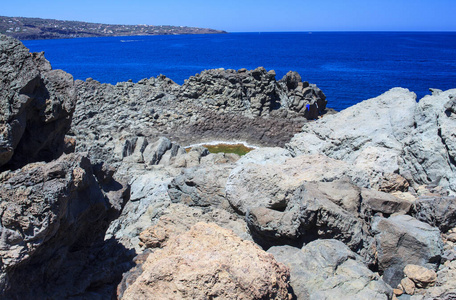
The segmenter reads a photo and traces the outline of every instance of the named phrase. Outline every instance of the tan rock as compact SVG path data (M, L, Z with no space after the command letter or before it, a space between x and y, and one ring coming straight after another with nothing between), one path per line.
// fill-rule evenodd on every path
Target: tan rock
M448 241L452 242L456 242L456 233L452 233L450 234L446 237Z
M205 214L201 209L178 203L178 204L173 203L165 210L164 214L155 225L149 227L140 233L139 238L140 240L139 245L144 248L161 248L165 246L169 238L186 232L194 225L199 222L215 223L220 226L232 230L243 239L250 240L251 238L248 232L247 225L243 219L236 219L228 211L217 209L213 209L213 211Z
M265 252L252 242L242 240L231 231L220 227L215 224L197 223L187 232L170 238L163 249L157 251L150 255L142 267L144 271L128 288L123 295L123 299L210 299L214 298L227 299L292 299L288 292L289 270L283 264L277 263L272 255Z
M410 279L406 277L401 280L401 284L405 293L410 295L414 295L415 291L415 286L414 282Z
M396 288L397 289L393 289L393 291L394 295L395 295L399 296L403 294L404 291L402 289Z
M436 282L437 276L436 272L434 271L418 265L414 265L410 264L404 268L404 274L415 283L417 287L422 288L429 286L433 286Z

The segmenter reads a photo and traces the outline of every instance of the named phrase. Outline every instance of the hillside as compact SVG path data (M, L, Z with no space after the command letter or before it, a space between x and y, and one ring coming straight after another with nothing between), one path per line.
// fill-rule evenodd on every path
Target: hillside
M201 34L213 34L226 33L225 31L203 28L180 26L173 26L163 25L159 26L145 25L118 25L94 23L75 21L66 21L50 19L15 17L6 17L0 16L0 33L14 37L21 40L66 38L87 37L118 36L155 35Z

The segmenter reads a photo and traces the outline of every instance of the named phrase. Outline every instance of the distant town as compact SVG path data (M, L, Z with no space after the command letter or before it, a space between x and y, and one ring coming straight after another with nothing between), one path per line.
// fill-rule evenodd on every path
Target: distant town
M151 25L117 25L93 23L74 21L66 21L50 19L31 18L19 17L8 17L0 16L0 33L8 35L21 40L46 39L72 38L87 37L120 36L157 35L205 34L215 34L226 33L225 31L203 28L180 26L175 26L163 25L159 26Z

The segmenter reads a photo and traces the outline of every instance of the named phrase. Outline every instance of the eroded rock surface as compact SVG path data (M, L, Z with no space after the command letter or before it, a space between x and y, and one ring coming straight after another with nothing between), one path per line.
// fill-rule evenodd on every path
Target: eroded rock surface
M288 246L279 246L273 247L268 250L278 261L283 263L290 268L290 282L298 299L391 299L392 295L392 289L370 270L365 265L361 257L356 254L340 241L328 239L329 240L319 240L309 243L301 249Z
M95 171L89 160L81 155L71 154L46 164L42 163L30 164L21 169L1 173L0 188L1 242L0 252L2 259L0 282L2 294L9 298L17 299L46 298L44 297L62 298L84 293L89 287L104 283L114 283L128 267L121 264L128 261L116 243L106 244L103 241L108 224L118 216L129 195L128 186L106 177L102 170ZM103 268L109 268L110 276L102 275ZM109 258L108 253L116 249L117 253ZM102 182L97 178L106 179Z
M122 299L204 299L208 298L245 299L290 299L292 295L288 291L289 270L283 265L276 262L272 255L265 252L251 242L242 240L230 231L213 224L198 223L188 231L169 240L164 248L150 255L142 267L144 271L124 292Z
M76 102L76 94L72 76L60 70L52 70L50 64L44 58L42 53L31 54L27 48L20 42L4 35L0 35L0 100L0 167L9 163L10 167L18 168L28 163L38 161L49 161L60 156L64 150L64 137L70 126L72 116Z

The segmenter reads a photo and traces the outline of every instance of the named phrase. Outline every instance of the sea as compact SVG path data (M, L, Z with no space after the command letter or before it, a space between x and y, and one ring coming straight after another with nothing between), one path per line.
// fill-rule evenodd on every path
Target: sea
M375 97L394 87L403 87L415 92L419 99L430 93L429 88L445 90L456 87L456 32L260 32L255 33L234 33L210 35L177 35L153 36L109 37L22 41L33 52L44 51L46 57L51 63L54 69L62 69L72 74L74 78L84 80L90 77L100 82L114 84L118 82L132 80L136 82L144 78L154 77L163 74L179 84L183 84L184 80L206 69L222 68L235 70L243 68L252 69L262 66L268 70L275 70L277 79L281 78L290 70L299 72L303 80L317 85L327 96L328 106L337 110L342 110L363 100Z

